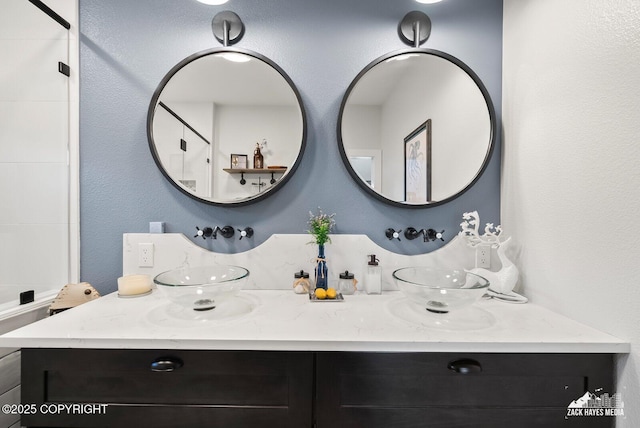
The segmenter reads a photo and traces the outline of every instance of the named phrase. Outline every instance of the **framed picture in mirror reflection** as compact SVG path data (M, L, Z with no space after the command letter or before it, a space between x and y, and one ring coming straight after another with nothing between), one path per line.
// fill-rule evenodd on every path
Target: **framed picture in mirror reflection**
M231 154L230 157L230 168L233 169L247 169L248 167L248 155L240 154Z
M432 123L430 118L420 125L404 138L404 201L408 203L419 204L427 203L431 201L431 186L432 182L431 178L432 174L431 167L432 147Z

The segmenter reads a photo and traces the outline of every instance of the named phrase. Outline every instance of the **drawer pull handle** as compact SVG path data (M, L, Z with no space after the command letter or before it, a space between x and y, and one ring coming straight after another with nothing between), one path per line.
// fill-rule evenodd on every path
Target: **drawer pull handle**
M462 374L468 374L479 373L482 371L482 367L478 361L471 359L461 359L453 361L448 364L448 369L456 372Z
M151 371L158 372L171 372L183 366L183 362L180 359L172 357L161 357L152 362L150 367Z

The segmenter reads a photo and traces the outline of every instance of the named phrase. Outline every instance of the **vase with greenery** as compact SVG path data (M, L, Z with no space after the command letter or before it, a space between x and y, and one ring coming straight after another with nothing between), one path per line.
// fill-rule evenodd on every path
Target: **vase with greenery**
M318 245L318 255L316 260L315 277L315 284L316 288L328 289L328 270L325 253L325 244L332 242L329 235L335 225L334 214L329 215L324 213L319 207L317 215L310 211L309 214L310 217L308 222L310 229L307 231L314 237L314 241L310 242Z

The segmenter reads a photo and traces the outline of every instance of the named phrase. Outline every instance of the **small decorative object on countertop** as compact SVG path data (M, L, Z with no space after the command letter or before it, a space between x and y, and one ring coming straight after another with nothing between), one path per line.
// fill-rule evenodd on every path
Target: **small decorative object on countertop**
M325 244L331 242L329 234L335 225L334 214L328 215L318 208L319 212L316 216L310 211L309 213L310 217L308 223L311 228L307 231L314 236L314 241L310 242L318 244L318 255L316 259L315 276L315 287L326 289L328 288L328 269L324 249L325 251Z
M329 296L328 292L324 292L324 289L316 289L316 291L309 294L309 299L311 303L320 302L343 302L344 298L342 294L338 292L330 296ZM334 290L333 289L329 289L328 291Z
M53 315L95 299L101 297L98 291L87 282L83 282L78 284L68 284L63 287L49 307L49 315Z
M341 294L349 295L354 294L357 289L357 281L352 273L347 270L339 275L340 279L338 285L338 289Z
M309 279L309 273L308 273L301 270L295 273L294 276L293 288L296 294L301 294L310 293L312 290L311 283Z
M326 290L328 287L328 269L326 261L325 250L325 245L318 245L318 255L316 259L315 278L315 288L321 288Z
M118 278L117 282L118 284L118 297L135 297L145 295L150 293L152 288L152 281L149 275L143 274L138 274L134 275L128 275Z
M377 256L373 254L368 256L370 259L367 266L365 281L364 286L367 294L382 294L381 277L381 269L379 265L379 260L375 257Z
M501 266L500 270L495 272L482 268L474 268L469 271L485 278L490 282L488 294L492 297L500 300L512 303L521 303L526 302L526 298L517 294L512 292L518 280L519 271L512 261L507 258L505 252L511 241L511 236L502 242L500 239L502 229L500 225L494 227L493 223L487 223L485 227L483 236L479 234L479 226L480 222L478 212L474 211L463 214L463 221L460 225L462 229L459 235L467 240L467 245L474 248L480 245L489 245L496 250L497 255L501 262ZM510 298L501 298L502 294Z

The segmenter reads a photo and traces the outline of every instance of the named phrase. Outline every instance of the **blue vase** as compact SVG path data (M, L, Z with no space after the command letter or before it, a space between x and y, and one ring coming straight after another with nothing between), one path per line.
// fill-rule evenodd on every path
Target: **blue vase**
M316 288L322 288L326 290L328 287L328 270L326 262L325 254L324 249L324 245L319 245L318 252L317 263L315 271L315 278Z

